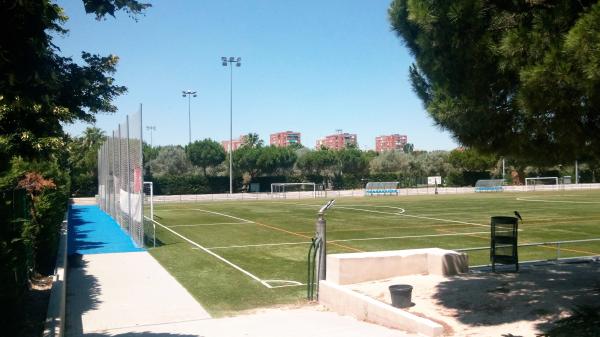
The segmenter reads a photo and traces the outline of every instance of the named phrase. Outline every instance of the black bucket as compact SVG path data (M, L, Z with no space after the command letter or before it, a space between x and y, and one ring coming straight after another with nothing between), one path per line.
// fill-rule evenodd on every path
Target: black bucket
M391 294L392 306L399 308L404 308L412 306L411 298L412 292L413 287L410 285L402 284L393 285L389 286L390 294Z

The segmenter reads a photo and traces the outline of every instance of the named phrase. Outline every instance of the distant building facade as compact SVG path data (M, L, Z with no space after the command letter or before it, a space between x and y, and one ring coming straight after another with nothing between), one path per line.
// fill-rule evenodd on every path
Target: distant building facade
M381 152L395 150L402 150L407 143L407 135L391 134L393 135L382 135L375 138L375 146L377 152Z
M342 133L341 130L338 130L338 133L327 136L321 139L317 140L316 144L316 148L319 149L323 147L334 150L340 150L345 148L350 145L353 146L357 146L357 134Z
M270 135L270 145L272 145L280 147L284 147L297 144L297 145L301 145L301 132L286 131L275 133Z
M236 139L232 139L232 150L235 151L244 143L244 137L246 136L240 136L240 137ZM229 151L229 140L225 140L221 142L221 144L227 154Z

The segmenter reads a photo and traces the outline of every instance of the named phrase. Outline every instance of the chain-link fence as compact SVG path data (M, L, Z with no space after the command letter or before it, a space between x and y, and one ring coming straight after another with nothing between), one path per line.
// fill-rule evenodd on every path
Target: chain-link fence
M119 125L117 129L109 136L98 152L98 204L107 213L127 232L139 247L144 247L143 208L143 189L142 128L142 113L140 105L140 111L127 117L125 122Z

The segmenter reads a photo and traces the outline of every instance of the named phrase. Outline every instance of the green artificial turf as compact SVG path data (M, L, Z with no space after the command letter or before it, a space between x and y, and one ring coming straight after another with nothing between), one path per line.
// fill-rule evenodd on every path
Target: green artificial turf
M278 281L307 282L307 256L310 240L314 236L316 213L326 199L314 199L259 201L233 201L155 204L155 221L205 249L201 249L157 224L157 247L150 249L152 255L215 316L221 316L253 308L302 302L306 295L306 286ZM395 196L340 198L326 214L327 226L328 254L339 253L435 247L450 249L490 246L490 216L501 215L511 216L516 209L524 219L519 226L519 244L526 243L600 238L600 190L516 193L482 193L457 195ZM560 257L600 255L600 241L579 243L561 244ZM555 245L532 247L520 247L519 252L520 261L555 258L557 254ZM489 264L489 250L468 252L470 265ZM232 264L275 287L270 289L252 277L235 268ZM206 249L222 258L209 254Z

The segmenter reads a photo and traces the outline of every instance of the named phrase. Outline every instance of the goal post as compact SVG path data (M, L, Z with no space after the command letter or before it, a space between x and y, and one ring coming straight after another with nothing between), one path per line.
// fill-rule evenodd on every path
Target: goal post
M317 184L310 182L304 182L300 183L271 183L271 196L276 197L287 198L288 193L297 192L299 197L301 197L303 192L309 196L314 198L317 194L317 189L316 191Z
M142 193L143 198L144 212L143 217L144 215L144 220L149 219L152 227L152 232L144 235L148 239L151 235L151 239L153 247L156 247L156 226L154 220L154 202L153 197L154 191L153 186L153 182L149 182L145 181L143 184L143 195ZM144 221L144 232L146 232L146 225L147 221Z
M501 192L503 191L503 187L504 181L503 179L481 179L476 182L474 189L475 192Z
M559 188L559 177L532 177L530 178L525 178L525 185L527 191L531 190L535 191L536 190L555 190Z

